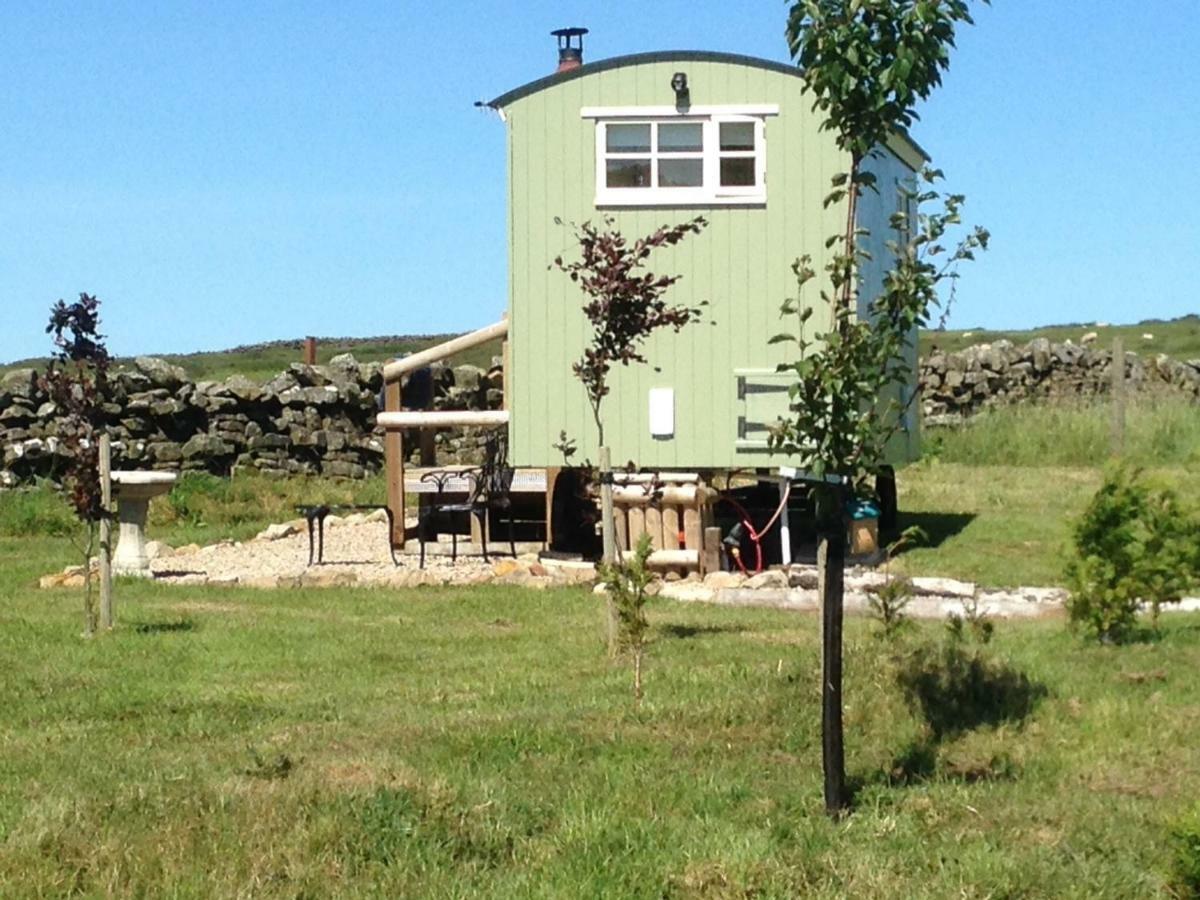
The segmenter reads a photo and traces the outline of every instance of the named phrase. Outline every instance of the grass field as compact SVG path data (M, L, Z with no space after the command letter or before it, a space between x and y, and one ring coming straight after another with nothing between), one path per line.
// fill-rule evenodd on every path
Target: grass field
M628 669L603 655L598 601L585 590L535 592L509 587L260 591L118 583L118 631L84 642L80 591L37 591L36 577L76 561L70 517L51 491L0 493L0 897L352 897L1176 897L1172 824L1190 812L1200 822L1200 710L1194 675L1200 665L1200 615L1171 615L1159 639L1117 648L1087 644L1057 619L997 625L994 672L955 715L959 729L935 741L924 713L907 705L895 679L912 647L938 640L939 626L922 624L899 649L880 640L866 619L847 625L847 747L856 809L837 824L821 813L817 619L808 615L653 601L645 703L633 706ZM932 542L902 555L899 568L999 585L1057 583L1066 557L1070 523L1103 477L1089 436L1101 411L1083 409L943 434L928 459L898 473L905 522L924 526ZM268 522L290 518L296 497L370 501L382 495L383 483L190 477L152 508L151 536L178 543L250 536ZM1193 502L1200 502L1200 473L1183 441L1138 439L1130 453ZM1171 430L1174 412L1149 410L1138 431ZM995 701L1020 684L1021 709ZM1056 465L1036 465L1051 446L1064 447Z
M644 706L631 705L628 671L602 654L598 603L587 591L528 592L513 588L261 592L119 584L119 631L91 642L81 640L78 592L31 590L33 578L70 558L61 539L0 538L0 742L0 880L4 896L798 897L1163 897L1173 861L1167 829L1200 795L1200 711L1192 678L1200 662L1200 617L1173 616L1159 642L1118 648L1085 645L1055 621L999 626L994 653L1031 680L1035 702L1029 718L976 727L934 746L895 688L890 654L862 619L848 623L847 740L857 808L843 824L832 823L820 812L817 619L775 612L655 603Z

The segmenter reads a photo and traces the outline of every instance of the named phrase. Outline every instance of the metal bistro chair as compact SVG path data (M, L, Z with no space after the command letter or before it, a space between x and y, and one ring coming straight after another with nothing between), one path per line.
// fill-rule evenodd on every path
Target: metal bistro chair
M501 432L489 435L485 444L484 462L482 466L463 470L442 470L425 473L420 480L436 485L436 495L432 502L423 508L419 516L418 537L420 544L419 567L424 567L426 543L432 539L436 544L438 522L441 517L465 513L478 519L484 561L489 562L488 546L490 513L494 511L504 514L508 528L508 537L512 554L516 557L511 489L514 471L507 463L507 434ZM447 485L455 479L465 479L468 483L468 496L465 501L447 502L443 500ZM457 532L451 527L452 545L452 563L457 559Z

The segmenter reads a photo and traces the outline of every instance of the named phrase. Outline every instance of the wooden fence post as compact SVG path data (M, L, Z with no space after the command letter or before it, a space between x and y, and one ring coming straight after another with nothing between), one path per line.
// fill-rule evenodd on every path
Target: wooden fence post
M821 678L822 704L822 752L825 808L830 815L838 818L848 805L845 780L842 688L844 571L846 544L846 525L844 520L845 490L839 485L835 487L823 487L818 503L826 507L818 513L820 532L817 561L822 624L822 655Z
M317 357L317 342L316 338L312 336L308 336L305 340L303 350L303 363L306 365L316 365Z
M106 630L112 630L114 623L112 588L112 491L111 468L111 437L106 433L100 436L98 449L102 515L99 525L99 573L100 627Z
M1125 357L1122 337L1116 336L1113 341L1111 374L1112 378L1112 418L1111 451L1114 458L1123 455L1125 442L1126 398Z
M387 484L387 502L392 515L393 529L391 537L392 546L403 550L407 538L405 522L404 450L402 431L397 429L387 431L384 436ZM384 407L386 412L400 412L402 400L400 379L396 379L385 384L384 393Z

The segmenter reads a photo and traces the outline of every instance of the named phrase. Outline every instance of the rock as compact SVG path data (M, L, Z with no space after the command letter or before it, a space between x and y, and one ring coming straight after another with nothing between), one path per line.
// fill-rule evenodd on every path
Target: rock
M717 593L706 585L693 582L682 581L671 583L664 583L658 595L659 597L684 602L713 602Z
M974 583L958 581L951 579L927 577L915 577L910 580L915 595L928 595L963 598L969 599L975 596L977 587Z
M819 575L815 566L801 565L792 565L789 570L789 586L795 588L815 589L818 585Z
M351 352L346 352L338 354L331 358L328 366L332 369L357 369L360 365Z
M298 533L299 530L295 523L289 522L287 523L278 523L270 525L256 536L254 540L263 541L274 541L282 539Z
M234 587L240 584L239 576L235 575L209 575L207 582L207 586L218 587Z
M163 541L152 540L145 543L145 552L149 560L153 560L167 558L173 556L175 552L171 546Z
M187 379L185 370L160 358L144 356L135 358L134 365L137 371L148 378L152 384L172 391L182 386Z
M539 563L534 563L529 566L528 571L531 575L539 577L544 577L550 574L546 568Z
M716 590L741 586L746 580L746 576L739 572L733 572L717 571L706 574L703 583L705 587L711 590Z
M362 513L353 513L345 517L342 524L346 526L358 526L363 525L366 521L366 516Z
M386 510L382 509L376 509L367 514L364 519L364 522L369 523L386 523L388 520L388 515Z
M1081 337L1080 342L1082 345L1087 346L1095 343L1098 339L1098 333L1094 331L1086 333Z
M504 558L495 562L492 567L492 571L496 578L504 578L520 572L525 571L525 567L520 561L509 558Z
M199 545L195 543L192 543L176 548L173 555L176 556L186 556L199 553L203 548Z
M789 577L784 571L769 569L753 576L746 580L744 587L751 590L768 589L785 589L789 587Z

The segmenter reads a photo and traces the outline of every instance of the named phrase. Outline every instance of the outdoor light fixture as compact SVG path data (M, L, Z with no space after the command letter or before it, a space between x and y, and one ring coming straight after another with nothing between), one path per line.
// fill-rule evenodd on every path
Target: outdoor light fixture
M682 72L675 72L671 80L670 85L676 96L676 109L682 111L686 109L690 106L690 98L687 75Z

